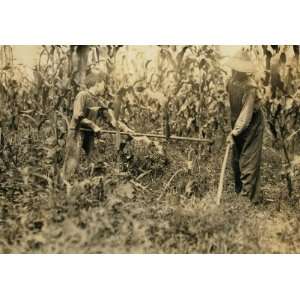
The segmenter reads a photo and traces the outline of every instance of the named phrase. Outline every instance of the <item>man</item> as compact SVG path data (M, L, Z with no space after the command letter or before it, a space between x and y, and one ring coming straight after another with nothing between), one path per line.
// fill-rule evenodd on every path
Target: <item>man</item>
M74 102L72 119L70 123L68 137L67 136L65 159L63 169L63 176L66 180L72 177L79 165L81 148L83 149L89 160L92 160L92 156L95 136L100 137L101 129L96 123L97 120L103 121L111 127L116 128L117 124L113 110L109 108L108 104L106 104L104 99L101 99L105 91L105 84L98 74L91 73L87 76L85 81L86 89L78 93ZM119 127L121 131L132 132L126 125L121 122L118 122Z
M232 70L232 75L227 87L230 103L232 130L227 139L227 142L232 144L233 148L232 164L235 182L235 191L243 197L249 199L255 203L261 202L259 190L260 180L260 169L264 127L264 121L259 100L257 96L257 85L250 75L257 71L248 53L244 51L239 51L236 55L226 63Z

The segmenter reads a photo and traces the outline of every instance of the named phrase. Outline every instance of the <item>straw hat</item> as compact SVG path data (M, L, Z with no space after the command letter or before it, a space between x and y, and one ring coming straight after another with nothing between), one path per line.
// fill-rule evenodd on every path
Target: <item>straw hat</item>
M232 69L239 72L246 73L254 73L258 70L257 69L250 56L246 51L240 50L233 56L234 57L229 58L225 64Z

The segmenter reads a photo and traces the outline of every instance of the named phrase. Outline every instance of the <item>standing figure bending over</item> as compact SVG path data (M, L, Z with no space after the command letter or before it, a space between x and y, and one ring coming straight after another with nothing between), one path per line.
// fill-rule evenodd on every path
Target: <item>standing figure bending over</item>
M105 84L99 75L92 73L86 77L86 89L78 93L74 102L72 119L70 123L66 144L65 159L63 169L63 178L69 180L74 174L79 165L81 148L83 149L89 160L92 160L93 149L95 136L100 136L101 130L97 122L104 122L112 128L116 128L116 121L113 110L109 108L109 104L103 98L105 88ZM119 127L122 131L129 132L133 132L126 125L119 121Z

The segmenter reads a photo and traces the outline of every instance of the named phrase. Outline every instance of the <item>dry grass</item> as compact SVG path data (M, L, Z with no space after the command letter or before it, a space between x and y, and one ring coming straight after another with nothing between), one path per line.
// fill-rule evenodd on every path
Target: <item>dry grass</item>
M263 174L265 202L258 206L239 200L233 192L231 172L228 167L222 202L219 207L214 203L222 155L203 154L200 164L194 160L192 170L185 170L182 176L175 177L163 197L159 198L164 186L178 169L186 167L187 154L182 145L168 145L166 149L168 158L170 162L161 173L154 176L151 172L139 180L128 173L117 175L114 163L109 163L104 174L97 174L92 177L86 177L89 171L82 169L78 183L73 182L72 189L50 187L46 179L29 175L24 185L24 175L17 170L1 173L0 224L0 252L5 253L295 253L300 252L299 208L290 204L284 197L284 184L279 181L278 163L275 156L266 153L263 165ZM105 150L106 161L110 161L112 151Z

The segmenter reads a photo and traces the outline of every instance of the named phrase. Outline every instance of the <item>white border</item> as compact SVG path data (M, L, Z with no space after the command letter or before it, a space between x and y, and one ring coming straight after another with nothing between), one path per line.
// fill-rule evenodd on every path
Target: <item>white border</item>
M162 255L158 256L146 255L101 255L57 255L0 255L1 299L88 299L187 299L295 299L298 294L298 282L299 256L265 255L246 256L242 255L221 256L217 255ZM229 45L242 44L299 44L300 36L299 15L299 0L271 1L254 0L250 1L232 0L180 0L159 0L146 1L142 0L74 1L51 0L47 1L29 0L23 1L9 0L1 4L0 31L0 44L135 44L225 44Z
M62 299L106 299L152 300L157 299L241 299L245 300L262 299L293 299L299 292L297 271L299 270L299 256L289 255L170 255L8 255L0 257L1 269L0 277L1 287L1 299L41 299L45 300Z
M1 32L0 41L4 44L130 44L138 45L151 44L272 44L299 44L299 0L276 0L268 1L254 0L250 1L232 0L147 0L111 0L107 1L91 0L74 0L70 1L56 0L41 1L35 0L11 0L1 4L0 28Z

